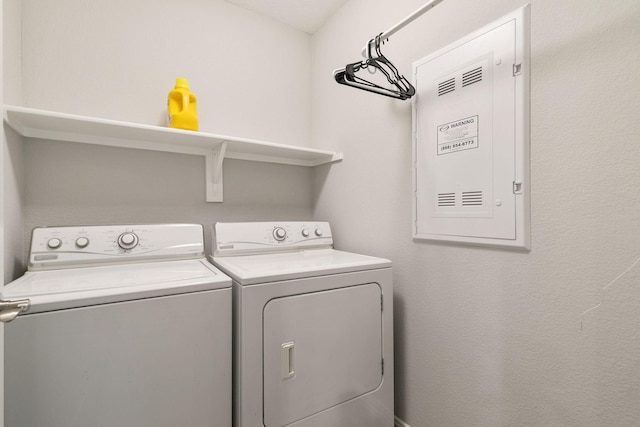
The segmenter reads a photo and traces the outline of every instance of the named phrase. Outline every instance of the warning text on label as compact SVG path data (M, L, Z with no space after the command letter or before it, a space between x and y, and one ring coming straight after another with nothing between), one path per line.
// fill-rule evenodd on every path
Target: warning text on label
M478 124L479 118L477 115L439 125L437 129L437 155L441 155L471 149L478 148Z

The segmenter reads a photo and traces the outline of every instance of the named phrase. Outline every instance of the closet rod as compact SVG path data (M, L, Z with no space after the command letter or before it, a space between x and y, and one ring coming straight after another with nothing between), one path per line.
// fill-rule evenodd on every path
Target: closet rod
M440 3L445 0L431 0L401 21L386 31L380 34L380 40L385 40L407 25L412 22L425 13ZM367 45L362 50L362 54L365 58L367 55Z
M380 39L384 40L388 38L407 25L412 22L426 12L434 7L440 3L445 0L432 0L426 4L421 7L413 13L397 24L391 28L381 34Z

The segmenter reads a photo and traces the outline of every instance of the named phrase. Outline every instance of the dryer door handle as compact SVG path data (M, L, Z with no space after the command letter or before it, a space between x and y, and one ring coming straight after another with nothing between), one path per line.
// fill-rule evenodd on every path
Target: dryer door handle
M293 378L295 375L295 343L292 341L281 344L281 380L284 381Z

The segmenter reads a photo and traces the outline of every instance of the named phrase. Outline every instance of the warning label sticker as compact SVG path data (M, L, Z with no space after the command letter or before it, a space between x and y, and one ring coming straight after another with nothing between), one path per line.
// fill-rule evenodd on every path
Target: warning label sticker
M476 115L437 126L437 155L442 155L460 151L478 148L478 128L479 116Z

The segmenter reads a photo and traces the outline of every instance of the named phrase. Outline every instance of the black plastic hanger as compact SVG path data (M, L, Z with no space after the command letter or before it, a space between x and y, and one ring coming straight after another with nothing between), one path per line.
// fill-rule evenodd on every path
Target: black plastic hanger
M344 69L339 69L334 71L334 78L338 83L386 96L398 99L405 100L411 98L415 93L415 89L413 86L381 52L380 48L381 40L379 34L374 39L370 40L367 46L367 56L364 61L347 64ZM380 70L384 75L393 88L384 87L356 75L356 72L372 67L376 70Z

